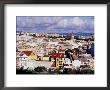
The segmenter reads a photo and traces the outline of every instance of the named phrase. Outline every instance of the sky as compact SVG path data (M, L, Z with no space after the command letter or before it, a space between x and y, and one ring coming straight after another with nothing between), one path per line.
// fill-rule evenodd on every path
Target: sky
M47 33L73 33L71 32L76 33L80 32L83 33L94 33L94 16L17 16L16 19L16 27L17 31L31 32L44 33L42 32Z

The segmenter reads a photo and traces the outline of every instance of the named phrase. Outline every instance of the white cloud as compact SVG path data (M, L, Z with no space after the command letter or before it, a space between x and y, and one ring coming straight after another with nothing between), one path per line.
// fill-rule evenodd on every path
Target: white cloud
M73 28L77 27L77 29L81 29L82 27L84 29L86 26L86 22L80 18L78 17L73 17L75 18L64 19L64 18L59 21L55 27L62 28L72 27L70 28L74 27Z
M61 20L57 23L57 27L62 27L63 28L68 26L69 24L67 19L63 19Z
M94 21L93 17L91 20L91 17L75 17L77 16L73 17L69 17L57 16L52 17L50 16L46 17L48 16L42 16L44 17L40 16L30 17L32 16L28 17L18 17L17 19L17 23L18 27L28 27L26 28L30 27L35 28L39 30L41 30L45 28L45 30L49 30L48 31L59 29L60 30L69 30L67 31L71 30L70 31L74 30L77 31L90 30L94 30Z
M75 17L70 21L72 25L78 26L81 27L85 27L86 24L84 20L83 20L78 17Z

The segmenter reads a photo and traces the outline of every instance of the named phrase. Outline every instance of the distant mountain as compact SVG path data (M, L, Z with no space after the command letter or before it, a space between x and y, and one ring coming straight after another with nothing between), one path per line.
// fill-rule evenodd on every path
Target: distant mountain
M94 35L94 33L81 32L77 32L75 33L71 32L73 33L58 33L56 34L65 35L73 35L71 34L76 35L85 35L83 36L87 35L86 36L90 35ZM16 31L17 33L24 32L24 31ZM38 33L37 31L36 33ZM25 31L25 32L26 32L27 31ZM34 33L35 33L35 32L34 31ZM52 33L52 32L51 31L51 33Z

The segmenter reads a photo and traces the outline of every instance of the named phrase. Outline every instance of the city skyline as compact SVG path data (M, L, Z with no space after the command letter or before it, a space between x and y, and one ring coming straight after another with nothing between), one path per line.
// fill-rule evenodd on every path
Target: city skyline
M30 32L45 33L73 33L71 32L76 33L80 33L78 32L85 33L94 33L94 16L17 16L16 19L16 29L17 31Z

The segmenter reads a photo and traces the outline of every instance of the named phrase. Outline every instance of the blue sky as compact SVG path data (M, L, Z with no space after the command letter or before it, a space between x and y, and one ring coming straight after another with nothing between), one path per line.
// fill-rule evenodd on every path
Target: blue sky
M33 32L36 32L40 33L44 32L49 33L73 33L71 32L75 33L79 32L86 33L94 33L94 16L17 16L16 19L16 27L17 31Z

